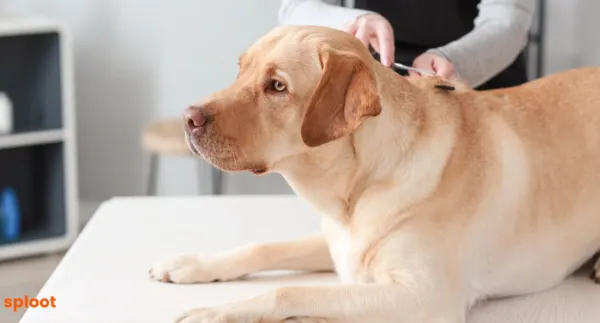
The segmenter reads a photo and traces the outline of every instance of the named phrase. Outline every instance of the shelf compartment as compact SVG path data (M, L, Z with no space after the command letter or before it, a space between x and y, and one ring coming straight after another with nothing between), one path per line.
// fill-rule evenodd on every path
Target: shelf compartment
M17 15L13 16L4 14L0 20L0 37L7 36L27 35L34 34L40 34L52 32L56 32L60 28L59 24L44 17L25 17Z
M0 37L0 88L0 92L5 92L13 103L13 132L18 133L62 128L62 107L60 41L58 31L45 33L26 35L17 35Z
M60 142L64 140L64 130L47 130L45 131L37 131L33 132L23 133L4 135L0 135L0 149L14 148L21 147L40 145L50 143L55 143Z
M16 219L19 234L16 240L4 234L3 225L8 222L0 221L0 246L22 242L64 236L66 232L66 210L64 188L63 142L0 150L0 193L8 188L16 193L20 216ZM6 216L6 205L0 202L0 216Z

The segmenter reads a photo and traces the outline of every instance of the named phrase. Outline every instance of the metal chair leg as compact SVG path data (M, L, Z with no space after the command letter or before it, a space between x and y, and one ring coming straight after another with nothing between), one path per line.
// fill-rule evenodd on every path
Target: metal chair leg
M148 176L147 180L146 195L151 196L157 195L156 194L157 176L158 168L159 156L155 154L151 154L150 157Z
M212 166L209 166L211 171L211 180L210 195L222 195L224 191L223 174L220 170ZM201 195L202 191L202 183L207 180L203 176L203 170L206 163L198 162L197 166L198 186L198 190Z
M219 195L223 194L223 173L217 168L210 166L211 177L210 188L210 195ZM198 166L196 172L198 175L198 193L202 195L202 183L207 180L203 176L203 171L205 163L198 162Z
M212 194L217 195L222 195L223 193L223 175L222 171L218 169L213 167L211 170L212 180L211 185L212 183Z
M546 16L546 0L538 0L538 4L537 9L539 18L538 21L538 45L536 71L536 78L541 78L544 74L544 48L546 39L545 38Z
M202 184L204 179L203 176L203 163L199 162L200 161L195 161L197 170L196 171L198 179L197 183L197 187L198 193L200 196L202 194L202 190L203 186Z

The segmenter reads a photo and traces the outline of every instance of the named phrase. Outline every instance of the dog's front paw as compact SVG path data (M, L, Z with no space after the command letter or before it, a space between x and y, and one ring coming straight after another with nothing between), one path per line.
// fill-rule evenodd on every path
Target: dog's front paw
M248 313L239 313L232 311L227 311L209 308L204 308L202 309L197 309L189 311L175 320L175 323L259 323L257 322L266 323L276 322L274 321L264 320L264 318Z
M215 310L209 309L195 309L187 312L175 320L175 323L217 323L236 322L233 320L224 313Z
M217 281L230 280L236 278L224 271L228 270L219 265L219 259L212 257L204 257L197 254L184 254L156 264L150 269L149 273L151 278L158 281L182 284L201 283L207 283Z

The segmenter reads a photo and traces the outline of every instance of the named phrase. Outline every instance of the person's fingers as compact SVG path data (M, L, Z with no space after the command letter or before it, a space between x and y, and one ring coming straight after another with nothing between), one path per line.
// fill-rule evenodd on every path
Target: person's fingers
M454 69L451 63L444 59L434 59L433 61L432 59L433 65L433 69L436 74L436 75L441 76L447 79L451 79L453 77L454 73Z
M419 56L413 61L413 62L412 66L416 68L434 71L433 62L433 57L430 57L432 56L427 54L423 54ZM423 76L422 74L412 71L417 74L410 74L412 75Z
M363 25L362 25L358 27L358 29L355 34L355 37L359 39L364 45L368 47L369 45L369 38L368 30L367 26Z
M383 24L379 24L375 30L377 37L377 41L379 49L378 52L381 57L381 63L386 66L390 66L394 61L395 49L393 37L393 33L387 25Z
M421 74L417 72L412 70L408 70L408 74L411 76L413 76L417 77L421 76Z
M393 32L391 27L385 18L375 15L366 15L355 19L352 23L348 24L344 27L344 31L353 35L367 47L371 45L376 52L379 53L381 63L386 66L391 66L394 61L394 52L395 50Z
M427 55L419 55L413 62L413 67L430 70L433 68L432 65L432 60L427 57Z
M348 33L354 35L356 34L358 28L358 24L357 21L352 21L344 26L343 30Z
M373 36L371 37L370 38L370 44L377 53L380 53L381 51L379 44L379 42L377 38Z

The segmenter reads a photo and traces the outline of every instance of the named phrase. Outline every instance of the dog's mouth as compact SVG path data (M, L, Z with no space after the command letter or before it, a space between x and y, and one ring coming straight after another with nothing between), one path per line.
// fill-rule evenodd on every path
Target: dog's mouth
M200 157L204 158L201 153L197 150L194 143L193 144L193 140L186 130L185 139L185 141L189 150L195 155Z
M249 163L239 156L244 156L240 149L233 139L227 138L217 138L213 135L208 138L207 134L203 134L199 139L195 134L189 133L186 129L185 136L186 144L191 152L195 155L205 160L215 167L223 171L230 172L237 172L248 171L255 175L262 175L268 173L268 169L264 164Z
M257 168L249 170L255 175L262 175L266 173L267 173L268 169L266 168Z
M193 154L204 159L212 165L224 171L234 171L236 160L235 154L224 152L227 150L216 144L211 142L204 138L200 139L193 135L187 134L186 137L186 142L188 147Z

